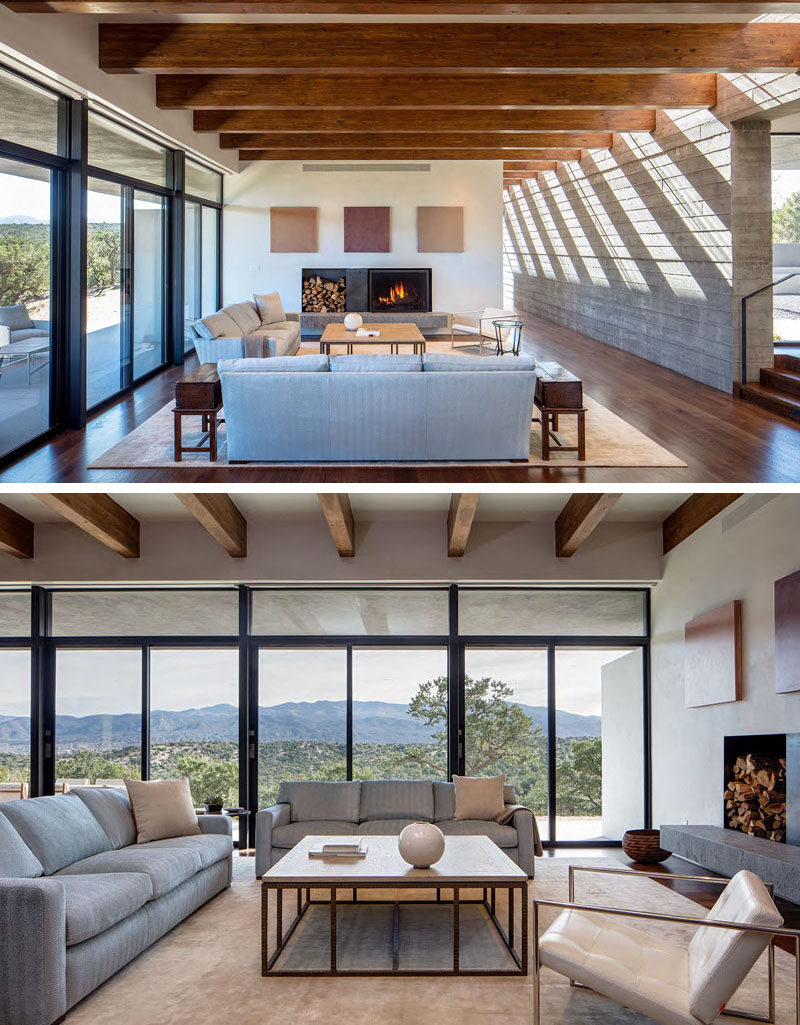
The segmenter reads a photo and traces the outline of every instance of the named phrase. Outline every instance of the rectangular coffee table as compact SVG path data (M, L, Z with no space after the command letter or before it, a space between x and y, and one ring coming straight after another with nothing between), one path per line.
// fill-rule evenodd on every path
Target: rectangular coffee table
M415 323L379 323L361 325L366 329L380 331L380 338L358 338L356 332L346 330L343 323L334 323L326 325L320 340L320 354L329 354L331 345L347 345L347 353L352 354L354 346L375 345L390 345L390 353L398 353L400 345L411 345L415 354L425 352L425 339Z
M363 836L368 851L365 858L309 858L308 849L319 844L353 837L307 836L262 876L262 976L526 975L528 971L528 880L525 873L486 836L447 836L444 856L429 869L414 869L399 856L397 836ZM386 921L377 932L391 948L391 968L387 949L385 967L340 967L337 945L337 916L347 909L351 935L343 939L351 958L353 941L362 932L351 916L356 909L377 909ZM450 909L451 924L446 927L452 938L452 967L402 966L401 914L413 914L412 930L418 936L430 931ZM308 919L309 911L327 905L329 911L323 966L280 967L277 962L291 952L293 935L302 953L304 938L297 939L297 931ZM499 948L508 967L475 967L474 940L478 927ZM358 890L429 890L432 896L418 899L359 899ZM469 934L473 944L470 964L463 964L461 924L462 910L471 912ZM506 927L501 926L496 891L507 891ZM293 915L286 929L284 919L285 891L293 891ZM275 890L274 922L270 922L269 890ZM480 890L480 898L462 899L461 890ZM338 890L348 890L348 900L339 899ZM270 954L270 931L274 936L274 949ZM323 891L323 896L312 897L311 890ZM519 900L519 928L515 925ZM424 915L432 916L427 929Z

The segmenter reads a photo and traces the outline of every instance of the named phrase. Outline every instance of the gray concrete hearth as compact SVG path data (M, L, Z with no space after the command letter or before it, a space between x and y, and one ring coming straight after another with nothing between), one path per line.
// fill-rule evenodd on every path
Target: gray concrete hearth
M741 869L749 869L761 877L765 882L774 884L776 895L800 904L800 847L750 836L735 830L705 825L661 825L661 846L677 855L722 875L731 876Z

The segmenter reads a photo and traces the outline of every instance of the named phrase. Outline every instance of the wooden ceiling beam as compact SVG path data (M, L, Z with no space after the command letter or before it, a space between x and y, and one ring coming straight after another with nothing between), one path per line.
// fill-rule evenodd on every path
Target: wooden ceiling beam
M557 557L571 557L590 536L621 497L621 494L605 494L577 493L572 496L561 511L555 523L555 544Z
M319 493L317 496L337 551L341 558L351 558L355 556L355 525L349 496L345 493Z
M510 167L504 163L504 173L507 168L512 175L518 172L529 173L535 174L544 171L556 171L558 164L554 161L538 161L533 160L529 161L523 161L512 163Z
M439 16L490 15L503 17L530 16L571 20L577 15L598 20L631 17L646 19L672 18L678 21L687 21L711 15L715 20L748 21L763 14L800 12L800 3L789 0L615 0L611 3L598 0L425 0L6 0L4 6L20 13L126 14L145 15L180 14L345 15L434 15Z
M300 149L354 148L359 149L373 148L378 149L435 148L454 149L509 148L552 149L575 148L610 148L614 137L609 133L482 133L425 133L417 132L395 133L310 133L306 134L267 132L263 133L225 133L220 136L220 146L224 149L270 149L277 148Z
M476 493L453 493L451 497L447 520L447 551L448 557L463 557L468 543L480 495Z
M245 558L247 554L247 522L228 494L219 492L195 494L176 493L176 497L192 514L218 544L233 558Z
M37 498L49 508L57 512L65 519L77 526L91 537L125 558L140 558L140 525L138 520L108 495L93 493L59 494L36 494Z
M234 75L157 75L156 80L156 101L160 109L198 109L229 108L270 110L274 108L373 109L385 121L388 107L409 108L415 111L429 107L450 107L467 109L591 107L602 108L705 108L716 104L716 75L696 73L668 74L582 74L560 75L534 74L410 74L402 75L360 74L340 75L292 73L252 74Z
M424 149L388 150L369 148L361 150L338 149L324 150L319 149L305 150L239 150L239 158L243 161L305 161L390 160L394 161L411 160L501 160L500 152L494 149L480 150L449 150L428 148ZM501 151L519 159L540 157L555 161L577 161L581 159L581 150L553 150L539 151L523 149Z
M702 493L692 495L668 516L662 523L663 554L667 554L739 498L740 494Z
M19 559L32 559L34 555L34 523L5 505L0 504L0 550Z
M640 71L771 72L793 68L800 52L800 25L792 23L718 24L552 24L509 22L412 23L318 23L310 33L307 24L275 23L127 23L115 21L99 24L99 65L108 74L134 71L228 73L270 70L309 72L400 70L438 71L442 69L507 73L511 71Z
M398 132L542 132L648 132L655 129L656 111L651 109L585 109L563 108L531 110L451 110L445 109L405 110L401 118L386 118L383 111L375 110L328 111L325 116L324 129L326 133L367 132L373 137ZM320 117L314 110L272 110L268 115L256 110L194 110L193 125L195 132L256 133L265 131L304 134L320 131Z

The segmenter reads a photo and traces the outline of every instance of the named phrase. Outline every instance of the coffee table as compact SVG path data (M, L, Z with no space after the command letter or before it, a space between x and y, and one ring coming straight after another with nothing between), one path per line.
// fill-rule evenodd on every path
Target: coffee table
M347 353L352 354L354 346L375 345L390 345L390 353L398 353L400 345L412 345L414 353L425 353L425 339L415 323L390 323L362 324L364 329L380 331L380 337L376 338L357 337L356 332L347 330L343 323L333 323L326 325L320 340L320 354L329 354L331 345L347 345Z
M365 858L309 858L310 847L353 837L307 836L262 876L262 976L525 975L528 971L528 880L525 873L486 836L447 836L444 856L429 869L414 869L399 856L397 836L363 836L368 851ZM349 949L361 930L351 914L356 909L378 909L385 921L381 934L391 946L391 960L387 951L385 967L339 967L336 929L342 909L347 909L350 931L340 944ZM427 931L423 915L428 914L431 927L451 909L452 967L402 966L401 917L412 914L411 931ZM329 908L329 966L285 968L278 962L292 947L291 940L312 909L321 905ZM475 967L473 955L470 965L462 962L460 922L465 905L472 911L477 904L484 928L512 967ZM426 890L435 896L417 899L359 899L358 890ZM294 891L294 916L286 929L284 925L284 892ZM506 929L500 924L496 891L507 890ZM275 921L270 924L269 891L275 890ZM481 890L481 898L462 899L461 890ZM350 891L348 900L339 900L339 889ZM475 936L476 920L471 918L469 934ZM274 935L274 949L270 953L270 930ZM519 903L519 930L516 929L517 899ZM322 897L312 897L312 890L324 892Z

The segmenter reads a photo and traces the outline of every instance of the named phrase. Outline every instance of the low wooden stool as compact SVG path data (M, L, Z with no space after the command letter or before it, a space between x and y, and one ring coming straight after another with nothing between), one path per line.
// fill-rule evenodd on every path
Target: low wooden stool
M537 379L535 389L534 404L541 414L542 436L542 460L550 461L551 449L564 452L572 451L577 452L579 461L585 460L585 408L583 404L582 382L574 375L556 363L537 363L536 368ZM577 417L578 443L574 446L563 445L558 439L559 417L564 415L573 415Z
M181 461L183 452L209 452L210 461L217 461L217 427L221 421L217 415L222 406L221 384L216 364L206 362L183 377L175 386L174 429L174 461ZM201 429L203 433L200 444L196 446L185 446L182 442L182 420L183 416L199 416L201 420Z

